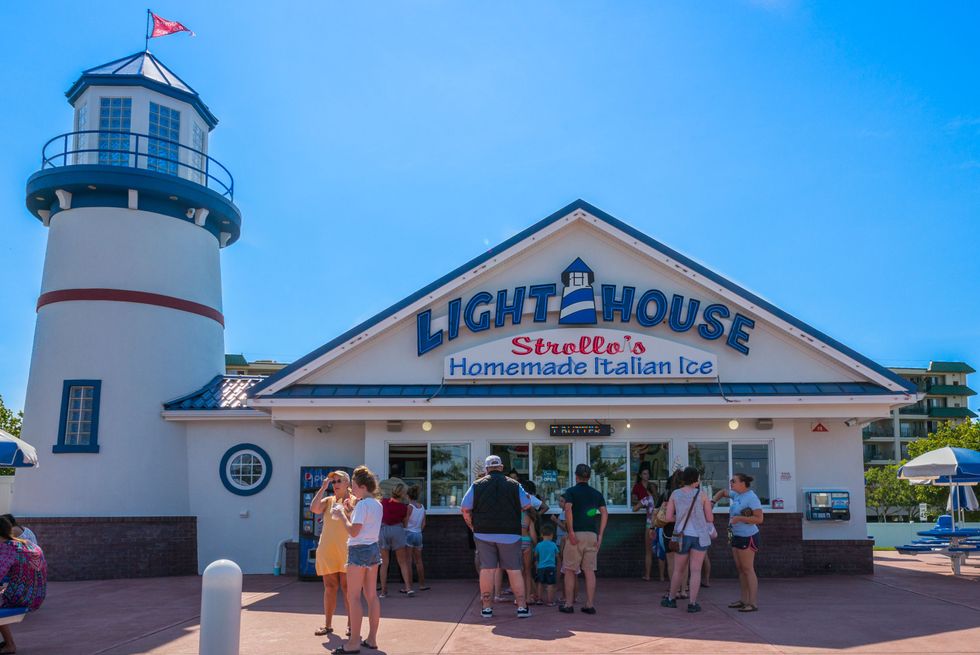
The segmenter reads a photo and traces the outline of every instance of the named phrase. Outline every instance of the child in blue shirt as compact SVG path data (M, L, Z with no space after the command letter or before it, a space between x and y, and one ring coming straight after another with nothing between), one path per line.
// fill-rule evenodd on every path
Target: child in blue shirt
M549 524L544 524L541 528L541 539L534 549L536 560L536 570L535 579L537 583L537 596L539 600L543 598L542 589L546 589L547 599L547 605L551 607L555 606L554 598L556 578L556 568L558 548L554 541L555 533L555 527Z

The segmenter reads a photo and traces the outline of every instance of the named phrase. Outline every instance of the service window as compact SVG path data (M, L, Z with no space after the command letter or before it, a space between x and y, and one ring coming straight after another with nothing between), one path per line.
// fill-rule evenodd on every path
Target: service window
M628 508L627 454L628 450L626 442L610 442L606 443L588 443L589 463L592 469L590 484L602 493L608 506L612 508Z

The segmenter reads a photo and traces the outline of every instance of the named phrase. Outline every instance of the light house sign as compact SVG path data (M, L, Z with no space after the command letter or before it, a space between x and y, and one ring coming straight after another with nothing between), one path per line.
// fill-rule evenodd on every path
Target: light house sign
M563 289L557 309L559 326L569 326L558 330L564 334L548 337L562 345L562 355L586 354L582 351L595 347L594 340L575 353L563 351L572 347L565 344L594 334L610 345L621 337L608 338L595 331L573 334L567 330L601 322L626 324L635 323L641 328L662 330L664 325L676 333L693 332L709 342L724 339L725 345L748 356L750 331L755 325L754 320L730 309L726 304L717 303L703 304L701 300L674 293L670 295L656 288L638 292L637 287L602 284L600 289L601 309L597 307L594 288L594 273L580 258L576 258L561 274ZM522 323L526 302L533 324L549 322L550 301L559 297L556 283L547 283L500 290L493 294L487 291L476 292L466 300L458 298L448 301L445 314L445 328L435 329L431 308L416 315L418 356L423 355L458 337L463 326L471 333ZM709 374L707 370L696 375L685 366L671 366L673 377L702 377ZM650 342L678 345L644 334L628 337L626 333L618 333L626 340L640 338ZM450 359L446 358L447 378L455 378L458 374L450 375ZM597 353L593 355L636 355L636 353ZM630 377L649 377L650 373L634 374ZM495 342L480 347L493 350ZM694 356L694 360L704 363L707 359ZM633 364L627 358L628 370L632 371ZM666 368L656 376L666 377ZM608 377L605 372L591 377ZM605 371L605 363L601 363L598 370Z
M717 374L717 360L714 354L682 344L644 334L607 329L586 328L533 331L497 340L449 355L445 358L444 373L445 380L512 379L541 379L566 381L594 379L685 378L714 378Z

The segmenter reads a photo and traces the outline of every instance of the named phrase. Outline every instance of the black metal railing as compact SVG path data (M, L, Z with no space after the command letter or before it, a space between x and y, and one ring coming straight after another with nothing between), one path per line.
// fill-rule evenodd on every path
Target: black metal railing
M42 149L42 169L76 165L91 164L136 168L175 175L210 188L231 200L234 200L234 180L227 168L204 152L165 138L132 132L108 130L80 130L59 135L49 140ZM88 141L95 140L94 148Z

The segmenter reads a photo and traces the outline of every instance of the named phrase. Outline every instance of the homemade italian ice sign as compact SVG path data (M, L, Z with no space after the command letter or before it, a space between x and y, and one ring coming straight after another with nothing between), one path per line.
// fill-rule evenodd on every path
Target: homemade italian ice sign
M571 380L602 379L682 379L713 378L717 376L717 359L714 354L680 343L640 333L594 328L567 328L526 332L490 342L448 355L444 361L444 376L447 381L491 379L506 380L522 379Z

